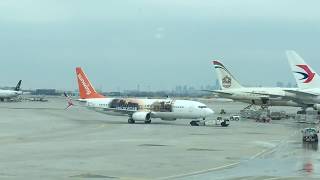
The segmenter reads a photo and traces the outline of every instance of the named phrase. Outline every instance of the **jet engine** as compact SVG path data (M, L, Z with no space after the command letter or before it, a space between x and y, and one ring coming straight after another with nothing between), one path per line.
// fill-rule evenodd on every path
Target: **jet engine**
M314 109L320 111L320 104L314 104L313 107Z
M147 122L151 121L151 113L149 112L136 112L132 114L132 119L135 121L143 121Z

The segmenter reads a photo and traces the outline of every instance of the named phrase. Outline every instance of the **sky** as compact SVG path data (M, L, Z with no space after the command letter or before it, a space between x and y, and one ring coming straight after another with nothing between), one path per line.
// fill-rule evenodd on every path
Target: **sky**
M64 90L73 90L77 88L75 73L75 67L82 66L94 86L105 91L114 91L128 89L136 89L138 83L141 90L167 90L172 89L177 85L185 85L198 87L202 85L215 84L216 78L211 60L220 60L237 78L242 84L252 86L275 86L277 81L288 82L294 82L285 54L285 50L296 50L316 71L320 73L318 46L320 31L320 1L312 0L305 1L301 0L200 0L48 0L0 0L0 86L14 86L19 79L23 79L23 89L52 88Z

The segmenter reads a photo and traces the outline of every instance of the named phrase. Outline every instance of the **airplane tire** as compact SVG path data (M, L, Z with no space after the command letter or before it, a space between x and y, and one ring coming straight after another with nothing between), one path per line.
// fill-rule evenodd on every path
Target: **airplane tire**
M150 124L151 122L151 120L147 120L146 122L145 120L145 124Z
M128 121L129 124L134 124L136 122L131 118L129 118Z
M196 121L191 121L190 124L192 126L199 126L198 122Z

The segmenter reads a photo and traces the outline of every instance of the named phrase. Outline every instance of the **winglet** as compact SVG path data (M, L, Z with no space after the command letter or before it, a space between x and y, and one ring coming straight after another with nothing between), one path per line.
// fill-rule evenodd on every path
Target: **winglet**
M91 84L85 73L83 71L81 67L77 67L76 70L76 72L78 83L80 98L83 99L89 99L100 98L104 98L106 97L102 95L98 93L97 93L93 86Z

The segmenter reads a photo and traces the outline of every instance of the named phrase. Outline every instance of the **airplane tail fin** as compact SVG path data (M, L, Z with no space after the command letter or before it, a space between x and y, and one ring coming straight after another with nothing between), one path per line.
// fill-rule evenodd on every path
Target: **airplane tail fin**
M241 88L243 87L225 67L221 62L217 61L213 61L213 64L215 68L217 76L218 76L219 83L222 90L228 89L232 89Z
M297 84L299 89L300 88L306 89L309 88L320 88L320 78L318 74L307 64L306 63L303 58L301 58L295 51L289 50L291 51L286 51L286 53L290 67L293 73Z
M104 98L106 97L102 95L97 92L91 84L85 73L83 71L81 67L77 67L76 70L76 72L78 83L80 98L83 99L87 99L100 98Z
M20 91L21 90L21 86L22 80L19 80L19 81L14 90L16 91Z

